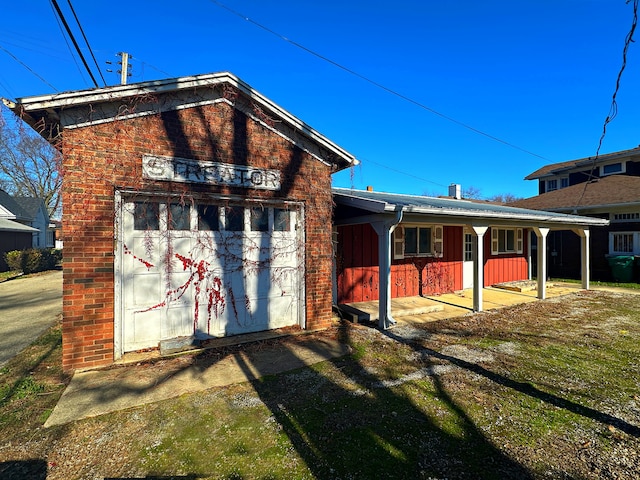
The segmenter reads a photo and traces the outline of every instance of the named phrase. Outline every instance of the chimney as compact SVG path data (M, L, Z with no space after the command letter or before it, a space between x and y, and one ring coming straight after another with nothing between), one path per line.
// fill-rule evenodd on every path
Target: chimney
M373 186L370 185L366 187L366 190L369 192L373 192Z
M448 195L451 197L455 199L461 199L461 185L459 184L453 184L453 183L449 185L449 191Z

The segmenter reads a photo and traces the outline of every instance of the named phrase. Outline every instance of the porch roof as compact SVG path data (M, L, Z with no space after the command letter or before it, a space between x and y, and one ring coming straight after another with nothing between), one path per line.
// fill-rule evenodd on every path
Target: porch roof
M439 223L480 224L508 224L546 227L558 229L575 228L587 228L591 226L607 226L610 222L605 219L512 207L488 202L478 202L459 199L443 198L358 190L343 188L332 188L333 196L337 207L336 224L363 223L373 214L395 214L402 212L405 220L435 221Z

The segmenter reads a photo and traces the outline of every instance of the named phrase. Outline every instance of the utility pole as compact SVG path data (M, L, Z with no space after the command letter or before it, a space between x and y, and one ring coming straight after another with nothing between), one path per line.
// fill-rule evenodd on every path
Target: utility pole
M117 70L117 73L120 73L120 85L127 85L127 78L132 75L129 71L131 67L128 61L134 57L126 52L120 52L116 54L116 55L121 57L121 61L117 63L121 65L120 70ZM106 61L107 64L111 65L111 61ZM107 72L113 72L112 70L108 69Z
M129 62L129 54L126 52L121 52L117 54L122 57L121 64L121 71L120 69L121 77L121 82L120 80L121 85L126 85L127 83L127 77L130 75L128 71L129 67L128 60Z

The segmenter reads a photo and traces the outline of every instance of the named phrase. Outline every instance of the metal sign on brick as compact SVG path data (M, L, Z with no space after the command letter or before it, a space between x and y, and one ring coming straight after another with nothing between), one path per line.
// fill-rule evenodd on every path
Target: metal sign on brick
M142 162L143 178L155 180L189 183L200 183L216 185L224 185L237 187L270 190L280 190L281 186L280 174L279 170L266 169L215 162L200 161L175 157L143 155Z

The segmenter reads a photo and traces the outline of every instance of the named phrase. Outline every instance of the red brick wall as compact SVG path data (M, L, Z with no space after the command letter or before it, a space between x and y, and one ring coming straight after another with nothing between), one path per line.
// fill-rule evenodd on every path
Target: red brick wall
M114 358L114 234L115 190L160 191L181 195L194 191L215 194L247 195L251 198L279 199L303 202L305 210L306 262L306 313L307 329L327 328L331 321L331 214L332 206L330 168L307 153L226 103L219 104L160 113L142 117L65 130L62 137L64 182L63 189L64 278L63 297L63 369L70 370L111 364ZM228 187L194 185L142 180L141 163L143 154L153 154L246 165L281 170L282 189L276 192Z

